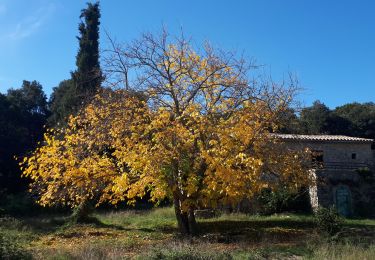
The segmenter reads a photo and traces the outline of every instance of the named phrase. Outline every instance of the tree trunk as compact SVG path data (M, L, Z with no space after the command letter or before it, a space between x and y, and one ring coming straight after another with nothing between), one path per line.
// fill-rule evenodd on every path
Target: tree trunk
M192 208L190 208L188 214L188 223L190 234L194 236L197 235L197 225L194 213L194 209Z
M75 208L71 217L71 222L75 223L86 222L89 220L89 215L93 212L93 208L92 204L90 200L85 200L82 202Z
M177 220L178 224L178 228L181 234L186 235L196 235L197 233L197 227L193 209L189 209L188 212L182 212L181 209L180 205L180 201L179 199L175 197L174 200L174 205L175 213Z
M178 225L178 228L181 233L185 235L189 234L189 231L187 215L181 212L180 203L179 199L175 197L174 200L174 205L175 213Z

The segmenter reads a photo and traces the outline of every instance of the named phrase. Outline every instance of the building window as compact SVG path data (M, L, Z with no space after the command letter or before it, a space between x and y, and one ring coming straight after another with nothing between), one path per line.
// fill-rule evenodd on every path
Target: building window
M312 151L312 162L313 166L318 167L322 167L323 165L324 158L323 157L323 151L319 150L314 150L316 151Z
M351 157L353 158L351 159L356 159L357 156L356 153L352 153Z

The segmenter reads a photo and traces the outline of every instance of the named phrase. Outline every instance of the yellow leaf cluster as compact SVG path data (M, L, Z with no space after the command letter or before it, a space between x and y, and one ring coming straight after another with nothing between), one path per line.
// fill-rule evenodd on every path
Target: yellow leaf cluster
M268 133L277 126L277 114L284 108L274 103L271 110L268 101L238 97L243 91L244 80L234 68L216 58L202 57L190 49L179 49L171 44L165 54L168 59L158 65L158 70L167 69L174 79L163 85L165 99L156 106L151 106L146 98L120 90L115 91L109 90L102 91L79 115L70 118L68 126L64 129L50 130L45 135L43 145L21 163L23 175L32 179L32 189L39 194L39 204L46 205L61 203L74 206L87 199L95 199L98 203L109 202L115 204L121 201L134 202L148 193L152 201L157 202L167 197L172 199L182 211L201 206L213 206L223 203L235 203L246 197L251 197L265 187L274 187L281 183L297 188L310 182L305 163L306 153L298 153L288 150ZM148 97L153 98L159 95L160 89L150 87Z

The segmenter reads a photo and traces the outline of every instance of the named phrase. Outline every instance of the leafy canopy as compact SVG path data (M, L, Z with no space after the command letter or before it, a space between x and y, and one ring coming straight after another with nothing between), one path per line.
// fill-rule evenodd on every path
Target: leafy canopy
M235 203L246 197L251 197L265 187L273 188L281 184L295 188L308 184L310 180L306 170L306 154L290 151L269 133L278 127L278 115L286 109L291 98L290 91L282 88L251 85L247 79L245 61L235 59L233 55L215 51L209 46L198 53L185 40L169 43L164 33L161 38L145 35L126 49L126 57L138 71L139 78L133 84L137 91L111 90L102 91L79 115L70 118L68 128L61 130L50 130L45 136L45 143L21 163L25 175L33 180L32 190L39 192L39 203L46 205L58 203L77 205L86 199L95 199L100 203L107 201L114 203L125 200L131 203L149 192L151 200L157 202L167 197L173 200L177 214L191 211L200 206L215 206L222 203Z

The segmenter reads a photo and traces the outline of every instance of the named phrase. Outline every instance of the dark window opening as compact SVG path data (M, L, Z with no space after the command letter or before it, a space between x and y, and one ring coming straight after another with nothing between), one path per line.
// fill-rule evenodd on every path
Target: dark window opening
M356 153L352 153L351 157L353 158L351 159L356 159L357 156Z
M323 151L312 151L312 162L313 166L320 167L324 166L323 165L324 158L323 155Z

